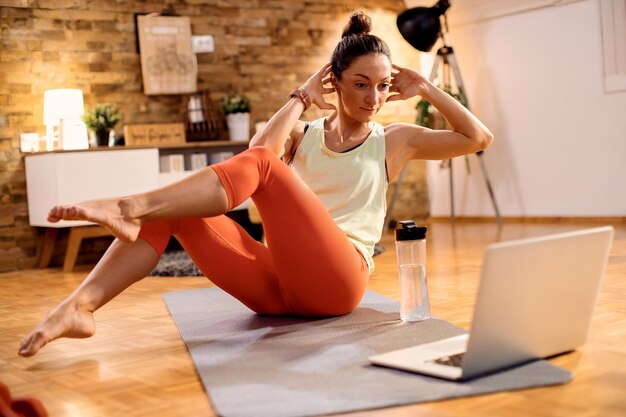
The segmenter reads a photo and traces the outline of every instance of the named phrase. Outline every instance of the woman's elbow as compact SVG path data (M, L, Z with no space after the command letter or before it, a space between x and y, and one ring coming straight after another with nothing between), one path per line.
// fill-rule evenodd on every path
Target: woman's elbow
M494 135L489 131L485 132L476 140L478 149L477 148L477 152L485 149L489 147L493 143L494 139Z

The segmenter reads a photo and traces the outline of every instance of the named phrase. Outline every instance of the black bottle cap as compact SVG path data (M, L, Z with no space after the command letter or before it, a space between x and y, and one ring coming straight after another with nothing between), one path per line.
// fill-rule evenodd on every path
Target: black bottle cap
M405 221L399 221L398 223L401 227L395 230L396 236L396 241L418 240L425 239L427 230L427 226L417 226L414 221L407 220Z

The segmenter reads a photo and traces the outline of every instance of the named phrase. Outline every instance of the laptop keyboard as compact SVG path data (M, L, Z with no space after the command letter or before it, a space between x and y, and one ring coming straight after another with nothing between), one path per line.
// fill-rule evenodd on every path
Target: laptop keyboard
M439 358L433 361L435 363L442 365L448 366L459 367L459 369L462 365L462 361L465 353L464 352L458 354Z

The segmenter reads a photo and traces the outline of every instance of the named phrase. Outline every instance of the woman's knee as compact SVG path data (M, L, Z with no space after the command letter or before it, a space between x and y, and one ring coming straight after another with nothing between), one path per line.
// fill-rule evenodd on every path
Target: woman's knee
M280 161L280 158L269 148L265 146L253 146L244 152L249 153L255 155L262 160L276 160Z
M141 238L153 246L159 255L163 253L171 236L176 233L178 226L178 220L164 220L162 221L147 222L142 225L139 236Z
M246 151L248 153L253 156L258 163L259 171L261 178L267 178L269 174L277 169L280 169L286 166L282 161L273 151L268 148L264 146L255 146Z

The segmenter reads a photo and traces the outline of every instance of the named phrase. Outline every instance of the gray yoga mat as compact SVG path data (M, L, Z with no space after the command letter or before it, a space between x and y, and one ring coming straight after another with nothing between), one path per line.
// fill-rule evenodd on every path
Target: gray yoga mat
M209 288L171 292L164 295L168 307L190 352L199 374L217 412L223 416L301 416L329 414L392 406L564 383L571 379L571 373L543 361L538 361L510 370L462 383L450 382L416 374L370 365L367 358L372 355L465 333L463 329L443 320L435 319L417 323L403 324L399 322L399 303L369 290L358 308L349 315L324 319L260 316L253 313L219 288Z

